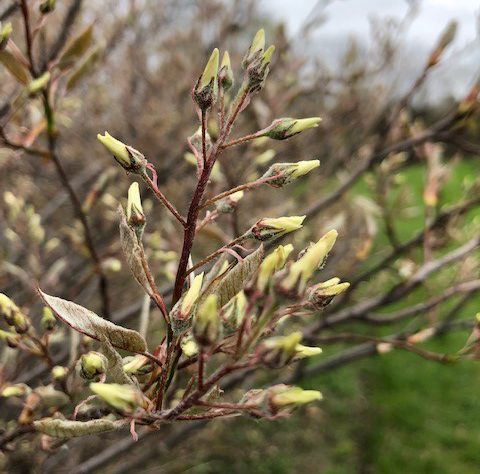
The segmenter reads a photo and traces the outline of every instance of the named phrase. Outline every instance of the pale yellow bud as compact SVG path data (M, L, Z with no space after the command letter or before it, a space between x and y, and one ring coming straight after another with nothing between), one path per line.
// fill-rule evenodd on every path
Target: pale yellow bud
M91 383L90 388L92 391L106 402L118 410L131 413L137 408L141 406L143 401L143 398L140 392L132 385L120 384Z
M105 135L98 134L97 138L117 160L123 165L129 167L131 164L131 159L126 146L124 143L111 136L108 132L105 131Z
M295 360L303 359L309 357L311 357L322 353L322 349L318 347L313 347L305 346L301 344L297 344L295 348L295 352L294 357Z
M263 28L258 30L253 39L248 51L245 61L247 62L255 57L256 53L261 54L265 47L265 32Z
M68 370L66 367L62 366L54 366L51 372L53 379L58 380L64 379L67 375L68 374Z
M138 182L133 182L129 188L128 193L128 199L126 213L127 220L130 225L145 225L145 216L142 205L140 195Z
M300 387L281 385L277 385L269 389L271 396L271 401L272 405L279 408L300 406L315 401L322 399L322 395L319 391L311 390L304 390Z
M243 290L242 290L233 297L221 310L221 317L225 327L229 331L233 331L237 329L242 323L246 315L248 303L245 294Z
M262 65L266 65L266 64L270 63L272 55L275 50L275 46L274 45L270 45L265 52L262 58Z
M128 357L123 359L123 367L124 371L128 374L137 375L143 375L149 373L154 369L152 361L143 355L137 354L138 355Z
M27 89L28 93L32 95L35 94L45 88L48 83L49 82L51 77L51 73L47 71L43 75L36 79L32 81L28 84Z
M234 82L234 78L233 71L231 66L230 57L228 51L225 51L222 60L219 73L219 79L221 83L223 88L225 91L231 88Z
M252 237L257 240L264 241L277 238L287 233L300 229L306 216L289 216L291 217L269 218L264 218L257 222L250 230Z
M216 81L217 73L218 75L219 57L219 52L218 48L215 48L212 53L206 65L203 73L200 79L199 86L199 90L201 90L208 86L212 80Z
M10 36L12 32L12 24L9 22L2 27L1 21L0 23L0 51L2 51L6 46L8 42Z
M82 355L77 363L77 370L81 377L87 380L91 380L105 373L107 368L108 364L106 357L102 354L95 351L91 351Z
M203 280L204 272L202 272L194 278L191 286L187 292L181 304L181 311L183 315L188 315L192 309L199 296L202 285Z
M31 389L25 384L21 383L19 384L11 385L3 389L1 396L6 398L13 397L22 397L31 392Z
M293 245L289 244L284 246L282 245L278 246L275 250L264 259L259 268L256 285L259 292L264 292L270 280L271 276L285 265L287 257L293 250Z
M209 346L215 343L220 336L221 326L218 308L218 295L212 294L207 297L198 310L194 318L193 325L193 334L196 342L202 346Z
M300 161L296 163L277 163L271 166L261 178L267 178L275 176L279 176L278 178L272 181L268 181L268 184L274 187L281 187L284 185L290 184L298 178L308 173L312 170L320 166L320 160L311 160L307 161Z
M183 354L187 357L192 357L197 354L199 350L198 346L193 338L191 335L183 338L180 344Z
M264 134L272 139L281 140L287 139L301 132L312 128L316 128L322 119L319 117L313 117L309 118L299 119L287 118L283 118L275 120L272 125L277 124L272 129Z

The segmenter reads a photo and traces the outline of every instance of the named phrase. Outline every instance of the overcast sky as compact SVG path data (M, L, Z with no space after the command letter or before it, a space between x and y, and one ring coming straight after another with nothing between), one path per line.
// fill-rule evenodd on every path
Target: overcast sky
M452 19L456 19L460 25L455 42L449 53L449 63L438 71L435 86L439 93L452 92L456 95L462 94L467 82L472 80L479 71L480 63L480 44L476 36L477 19L480 8L480 0L422 0L420 4L420 9L409 30L405 47L405 55L411 59L411 74L415 74L415 70L421 68L428 53L446 24ZM336 0L326 7L324 11L328 19L318 30L315 35L315 51L334 65L336 53L343 51L352 36L362 39L369 39L369 19L373 16L378 18L393 17L401 18L407 10L407 3L403 0ZM324 2L317 0L263 0L263 7L280 19L285 20L291 36L301 37L301 28L307 18L315 13L315 7Z

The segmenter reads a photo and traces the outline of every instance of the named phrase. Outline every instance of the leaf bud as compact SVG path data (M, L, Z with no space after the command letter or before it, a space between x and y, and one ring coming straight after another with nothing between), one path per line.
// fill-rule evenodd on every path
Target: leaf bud
M221 323L218 308L218 296L214 294L210 294L200 306L194 318L192 329L195 340L200 346L208 347L214 344L220 338L221 332Z
M101 142L114 157L119 164L127 171L136 174L141 174L145 173L145 169L147 162L142 153L132 147L129 146L111 136L107 131L103 136L99 133L96 138Z
M215 202L216 208L219 212L226 213L232 213L237 206L239 201L244 197L244 191L238 191L226 197Z
M81 356L77 363L77 371L81 377L87 380L92 380L97 378L105 373L108 365L106 357L102 354L95 351L91 351Z
M302 176L321 165L319 160L309 160L307 161L301 161L294 163L276 163L271 166L262 177L261 179L273 177L279 175L277 179L270 181L267 184L273 187L279 188L283 186L291 183Z
M6 47L9 39L12 32L12 25L9 21L3 27L0 21L0 52L4 50Z
M142 395L133 385L119 384L113 383L109 384L103 383L91 383L90 388L92 391L107 403L116 409L123 412L132 413L140 406L144 405L144 400Z
M289 216L291 217L269 218L264 218L258 221L247 233L250 236L256 240L263 241L269 241L280 237L285 234L301 228L304 220L306 216Z
M302 388L295 386L289 386L282 384L280 384L269 388L270 403L275 410L293 409L299 406L323 399L322 395L319 391L311 390L303 390Z
M265 46L265 32L263 28L258 30L254 37L246 55L245 56L242 62L242 66L246 69L253 61L260 58L263 53Z
M224 326L228 332L232 332L239 328L243 321L245 317L247 312L247 308L248 304L244 291L243 290L238 293L225 304L222 308L220 312L220 316Z
M133 182L129 188L128 193L128 198L126 212L126 216L128 224L141 236L146 223L146 218L143 209L141 201L138 182Z
M193 91L193 97L200 110L205 111L212 107L212 105L216 102L218 94L218 80L219 52L218 48L215 48L212 53L202 75L201 75L196 84Z
M55 329L56 325L56 319L51 309L45 306L42 311L41 326L42 327L44 331L51 331Z
M190 317L194 306L200 295L200 292L202 287L204 272L201 273L196 275L190 287L181 299L175 305L171 312L172 329L177 336L184 333L190 327Z
M280 140L287 139L304 131L312 128L316 128L322 119L319 117L313 117L309 118L300 119L288 118L281 118L274 121L268 131L263 134L271 139Z
M308 303L316 309L320 310L324 308L332 301L335 296L344 292L349 288L350 284L349 282L339 283L339 278L334 278L326 282L321 283L312 287L308 290ZM329 282L335 281L333 280L338 280L334 283L329 284Z
M230 57L228 51L225 51L223 56L218 75L219 81L224 91L228 90L233 86L234 82L234 78L233 71L231 66Z
M289 244L284 246L282 245L278 246L275 250L264 259L259 268L256 283L257 290L264 293L274 273L282 268L285 264L289 254L293 251L293 245Z

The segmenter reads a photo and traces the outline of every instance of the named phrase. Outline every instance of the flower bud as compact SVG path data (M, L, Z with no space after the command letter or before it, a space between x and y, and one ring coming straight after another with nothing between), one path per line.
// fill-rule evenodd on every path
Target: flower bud
M265 33L264 29L259 29L255 35L252 41L252 43L249 47L248 51L242 62L242 66L246 69L252 62L259 58L263 53L265 45Z
M338 278L334 278L326 282L316 285L309 289L308 294L308 301L315 309L320 310L324 308L332 301L335 296L344 292L349 288L350 284L349 282L342 283L338 283L339 280ZM338 279L338 281L332 284L328 283L333 281Z
M216 208L219 212L226 213L232 213L235 209L239 201L244 197L244 191L238 191L226 197L215 202Z
M234 78L233 71L231 66L230 57L228 51L225 51L222 60L218 76L221 85L224 91L228 90L233 86L234 82Z
M260 220L252 227L248 233L250 235L256 240L262 241L266 241L278 238L285 234L301 228L304 220L306 216L289 216L291 217L269 218L264 218Z
M2 27L1 21L0 23L0 52L4 50L6 47L10 36L12 31L12 25L10 22L6 24Z
M316 128L322 119L319 117L311 117L302 119L284 118L278 119L272 123L272 125L277 124L263 135L276 140L282 140L287 139L304 131L312 128Z
M265 83L267 76L269 72L269 67L272 56L276 46L271 45L264 54L258 59L251 62L247 69L247 81L246 85L247 89L251 94L260 91L263 87Z
M267 178L279 175L277 179L267 182L270 186L278 188L291 183L297 179L297 178L306 174L320 165L320 160L311 160L307 161L300 161L296 163L277 163L271 166L261 178Z
M108 365L106 357L102 354L95 351L91 351L81 356L77 363L77 371L81 377L87 380L92 380L104 374Z
M19 334L6 331L0 329L0 339L1 339L10 347L14 348L17 346L16 342L20 336Z
M93 392L114 408L120 411L130 413L134 412L139 407L143 405L143 396L133 385L119 384L114 383L110 384L100 383L91 383L90 388Z
M4 294L0 293L0 311L5 320L7 324L14 327L15 331L19 334L25 333L30 328L30 322L28 318L24 315L13 301Z
M56 0L45 0L44 2L40 4L39 9L39 11L43 14L47 14L53 11L55 7L56 3Z
M28 84L27 89L28 93L32 96L44 89L47 85L50 80L51 76L51 73L47 71L41 76L36 79L35 79Z
M279 336L266 339L258 347L257 353L263 363L269 367L274 368L280 368L285 366L293 360L297 347L302 339L302 332L295 332L287 336Z
M276 289L280 291L285 296L295 298L304 293L308 281L319 264L325 261L336 240L338 234L336 230L331 230L326 234L315 244L307 249L304 255L282 272L282 274L278 274L276 278Z
M144 375L149 373L153 371L154 367L153 362L149 359L143 355L137 354L138 355L125 357L123 360L123 367L124 371L128 374L135 375Z
M215 343L220 338L221 332L221 325L218 308L218 295L212 294L207 297L198 310L194 318L192 330L193 330L193 335L197 343L202 346L207 347Z
M246 297L244 291L242 290L229 300L227 304L223 306L220 312L220 316L227 331L232 332L239 328L243 321L246 315L248 305Z
M104 136L98 133L97 138L107 149L114 157L119 164L127 171L137 174L141 174L145 172L146 160L142 153L132 147L126 145L113 137L106 131Z
M297 344L295 348L294 361L314 356L322 353L323 352L321 348L317 347L315 347L305 346L301 344Z
M200 110L205 111L207 110L216 102L218 94L218 77L217 79L219 62L219 51L216 47L212 53L203 73L198 80L193 91L193 97Z
M293 250L293 245L289 244L284 246L282 245L278 246L275 250L264 259L259 268L256 283L257 290L264 293L273 274L285 265L287 257Z
M63 366L54 366L51 372L53 379L57 380L61 380L65 378L67 376L68 372L68 368Z
M142 232L145 226L146 220L141 201L138 182L133 182L129 188L128 193L128 199L126 211L126 215L128 224L135 230Z
M31 389L26 384L20 383L18 384L11 385L3 389L1 396L6 398L13 397L23 397L28 394L31 393Z
M41 327L42 327L44 331L52 331L56 326L56 319L51 309L47 307L44 307L43 309L41 321Z
M194 356L194 355L198 354L198 347L192 335L188 335L188 336L183 337L181 341L180 346L184 355L189 358Z
M199 296L202 287L204 272L196 275L189 289L179 301L175 305L171 312L172 328L176 336L182 334L188 329L190 323L189 323L192 310Z
M283 384L279 384L270 388L269 393L271 405L278 410L282 410L286 408L293 408L322 399L322 395L319 391L311 390L303 390L302 388L294 386L288 386Z

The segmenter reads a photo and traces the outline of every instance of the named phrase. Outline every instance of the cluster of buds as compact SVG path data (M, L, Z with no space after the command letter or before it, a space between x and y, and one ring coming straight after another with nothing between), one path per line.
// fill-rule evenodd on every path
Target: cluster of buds
M289 216L291 217L269 218L264 218L258 221L245 235L245 237L254 239L262 242L274 240L290 232L300 229L306 216Z
M172 325L172 329L177 337L182 334L190 327L191 317L192 316L194 307L199 297L202 286L204 273L203 272L197 275L196 275L189 289L175 305L170 314Z
M1 21L0 24L0 52L4 50L6 47L12 32L12 25L10 22L2 26Z
M128 172L131 172L135 174L144 175L147 161L143 154L134 148L127 145L113 137L106 131L103 137L101 134L97 134L97 139L101 142L114 157L119 164Z
M308 304L315 309L320 310L324 308L332 301L334 297L344 292L349 288L350 284L347 282L340 283L340 279L336 277L316 285L308 289Z
M218 212L225 213L232 213L237 206L239 201L244 197L244 191L238 191L226 197L215 202L216 208Z
M220 316L224 327L228 332L232 332L239 328L243 321L247 313L247 308L248 304L247 299L243 290L238 293L231 299L228 302L220 311Z
M260 344L257 350L257 354L264 365L273 368L281 368L287 365L293 361L317 355L321 353L323 349L316 347L310 347L300 344L302 337L302 333L297 331L287 336L282 336L272 337L265 340Z
M218 300L218 296L214 294L210 294L200 306L194 317L192 330L195 341L202 347L208 347L216 343L221 336L222 328L221 320L219 315Z
M262 179L278 176L278 178L273 180L268 181L268 184L273 187L278 188L282 187L291 183L301 176L305 175L314 169L320 166L320 160L309 160L307 161L301 161L294 163L275 163L268 169L262 177Z
M247 53L242 61L242 65L246 71L247 79L246 86L249 93L255 93L262 89L269 71L269 67L275 46L271 45L265 51L265 33L263 29L260 29L255 35Z
M107 367L108 365L106 357L102 354L95 351L91 351L81 356L77 363L77 371L81 377L87 380L97 380L106 373Z
M141 407L146 408L147 404L147 400L133 385L119 384L113 383L109 384L103 383L91 383L90 388L95 394L117 410L128 413L133 413L137 408Z
M30 322L26 315L24 315L14 302L4 294L0 292L0 313L4 318L7 324L13 327L18 334L22 334L28 331L30 327Z
M338 234L336 230L331 230L326 234L315 244L309 247L298 260L279 273L275 277L275 289L286 298L297 299L303 295L306 289L307 283L316 269L324 263L336 240Z
M241 403L250 405L261 412L271 416L286 415L295 409L303 405L323 399L322 395L319 391L311 390L305 390L296 386L290 386L283 384L278 384L264 390L254 389L247 392L242 399Z
M281 118L274 121L266 130L268 130L262 135L277 140L283 140L288 139L304 131L312 128L316 128L322 119L319 117L312 117L301 119L287 118Z
M202 74L197 81L194 87L192 95L195 102L201 111L204 112L211 108L216 102L218 95L218 81L219 59L219 51L216 47L212 53Z

